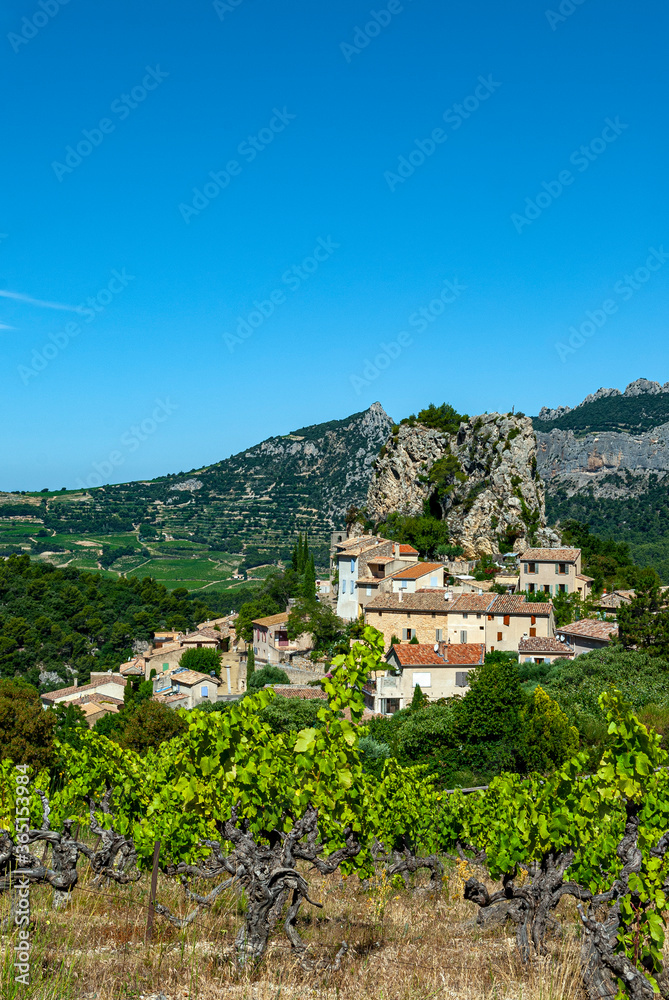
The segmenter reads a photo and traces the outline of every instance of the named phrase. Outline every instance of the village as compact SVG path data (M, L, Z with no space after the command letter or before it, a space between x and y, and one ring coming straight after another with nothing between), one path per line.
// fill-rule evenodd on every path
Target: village
M569 624L556 625L553 600L554 595L577 595L581 601L591 598L593 579L582 573L580 548L533 548L497 556L494 576L480 581L473 576L474 560L423 561L414 547L374 535L349 536L341 530L331 536L331 579L317 581L317 600L330 605L343 623L361 619L383 635L385 668L369 678L364 688L366 714L390 715L410 705L417 685L429 702L463 695L469 687L468 675L490 652L513 654L522 663L549 663L605 647L617 637L616 610L634 598L634 590L606 592L593 604L597 617L582 618ZM91 672L88 684L74 684L40 695L44 708L66 703L79 707L91 727L108 713L118 713L123 706L126 686L151 681L152 699L176 710L237 700L246 694L249 670L272 666L281 667L290 683L271 684L284 697L323 698L320 681L329 669L328 661L315 656L309 632L290 640L287 629L291 606L281 613L255 619L251 644L236 633L236 614L199 623L193 632L155 631L152 644L113 670ZM182 664L184 653L198 648L217 652L220 671L200 672Z

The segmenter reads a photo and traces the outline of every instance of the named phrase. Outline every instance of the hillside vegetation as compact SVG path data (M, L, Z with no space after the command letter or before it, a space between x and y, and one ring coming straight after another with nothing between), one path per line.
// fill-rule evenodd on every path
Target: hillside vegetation
M536 431L548 432L553 429L571 430L579 437L591 432L620 431L633 433L646 431L669 421L669 393L612 396L601 398L582 404L556 419L548 420L533 418L533 424Z

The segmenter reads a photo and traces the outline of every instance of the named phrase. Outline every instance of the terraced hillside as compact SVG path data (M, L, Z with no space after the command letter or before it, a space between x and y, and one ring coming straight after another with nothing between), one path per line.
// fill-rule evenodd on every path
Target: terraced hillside
M268 564L289 559L296 533L308 531L319 565L327 568L329 532L342 525L348 506L364 503L374 461L393 423L378 402L365 411L337 421L304 427L286 435L273 437L227 460L188 473L82 491L36 494L0 494L0 553L27 551L62 565L127 574L152 575L172 589L230 586L233 572L241 566L251 578L263 578Z

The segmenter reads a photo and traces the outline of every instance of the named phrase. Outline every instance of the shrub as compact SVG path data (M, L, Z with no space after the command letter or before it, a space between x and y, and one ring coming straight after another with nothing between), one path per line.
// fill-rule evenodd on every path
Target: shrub
M268 684L291 684L288 676L283 670L273 665L267 665L260 670L255 672L249 677L247 675L247 689L250 691L256 691Z

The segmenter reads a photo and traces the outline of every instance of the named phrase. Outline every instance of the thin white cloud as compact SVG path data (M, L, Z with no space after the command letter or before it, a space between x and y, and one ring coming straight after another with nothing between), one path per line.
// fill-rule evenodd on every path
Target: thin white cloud
M6 324L0 323L0 329L7 330L15 330L16 328L12 326Z
M51 309L77 312L81 312L81 308L65 304L36 299L30 296L24 294L3 289L0 289L0 297L7 298L28 304Z

